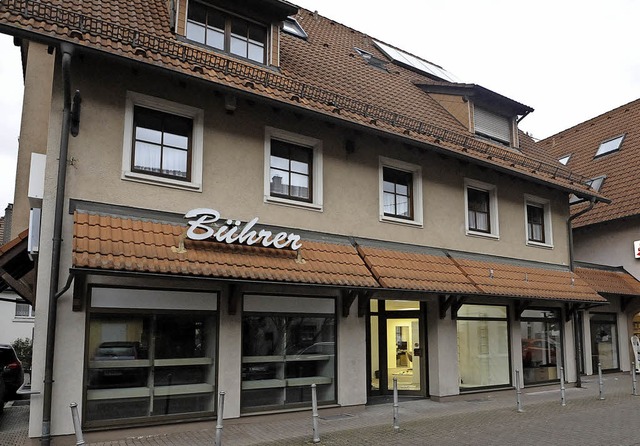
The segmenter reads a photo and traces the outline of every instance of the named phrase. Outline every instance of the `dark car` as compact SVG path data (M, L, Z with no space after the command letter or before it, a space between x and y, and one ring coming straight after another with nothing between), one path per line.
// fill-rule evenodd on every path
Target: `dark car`
M94 365L90 375L90 386L99 388L112 387L137 387L146 385L146 369L139 367L126 367L127 361L141 359L146 356L143 351L139 342L117 341L111 342L103 342L97 347L94 359ZM101 361L123 361L124 366L99 367Z
M6 393L4 399L6 401L11 400L16 398L16 393L23 383L24 379L24 373L21 361L18 358L12 346L7 344L0 344L0 369L1 371Z

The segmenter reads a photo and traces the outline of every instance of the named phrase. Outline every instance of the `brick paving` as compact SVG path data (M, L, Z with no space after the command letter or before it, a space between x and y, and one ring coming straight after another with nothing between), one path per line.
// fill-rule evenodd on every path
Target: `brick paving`
M401 401L399 409L400 430L396 433L392 427L392 404L370 405L363 409L344 408L340 413L319 417L320 446L367 445L404 445L409 444L446 446L475 445L578 445L583 446L640 445L640 397L631 396L631 380L629 374L604 375L605 400L598 400L597 376L584 379L582 388L568 387L566 391L567 406L561 407L559 385L530 388L525 390L522 397L524 413L516 412L515 391L504 391L487 394L469 394L456 401L441 403L425 400ZM289 446L312 445L311 415L308 411L274 418L251 417L225 421L222 444L226 446ZM211 422L211 428L201 428L183 432L124 438L118 440L86 443L92 446L214 446L215 422ZM0 445L26 445L26 424L29 412L20 407L9 407L0 423ZM6 430L15 425L15 431ZM22 420L25 427L18 428Z

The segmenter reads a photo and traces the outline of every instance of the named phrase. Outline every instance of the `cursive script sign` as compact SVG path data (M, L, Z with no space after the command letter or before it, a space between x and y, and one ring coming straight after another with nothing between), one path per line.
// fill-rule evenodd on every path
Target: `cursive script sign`
M251 245L259 243L264 247L268 247L272 246L279 249L288 247L293 250L298 250L302 246L300 242L300 236L292 233L280 232L275 234L265 229L255 230L253 228L257 223L259 219L256 217L242 226L242 222L238 220L227 219L224 224L217 223L220 219L220 213L216 210L205 208L199 208L188 211L185 215L186 219L193 219L188 221L189 227L187 231L187 238L194 240L203 240L211 238L217 241L231 244L236 243Z

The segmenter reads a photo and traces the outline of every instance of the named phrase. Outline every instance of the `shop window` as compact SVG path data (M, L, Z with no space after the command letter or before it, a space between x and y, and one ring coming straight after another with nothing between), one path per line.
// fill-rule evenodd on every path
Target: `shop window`
M158 308L143 311L139 308L128 308L126 312L108 310L122 304L128 299L138 305L146 300L150 303L145 290L119 290L124 299L105 292L94 291L96 298L89 319L89 335L87 345L86 393L85 418L87 426L98 426L139 422L146 419L161 419L168 416L193 417L213 414L215 397L216 323L214 311L202 311L200 304L198 313L171 308L171 314L166 314L163 302L168 302L171 292L157 291ZM185 298L184 307L189 308L189 293L182 293ZM106 301L110 305L100 305Z
M507 307L503 306L475 305L467 304L460 307L457 316L457 333L460 389L464 390L484 387L505 386L510 384L509 346Z
M559 378L559 362L562 356L562 347L560 327L561 322L558 310L537 310L532 309L523 311L520 318L523 365L523 379L525 385L556 380Z
M591 313L590 318L590 323L593 373L597 373L598 369L598 364L600 363L602 370L619 370L618 345L617 320L615 313Z
M265 201L275 203L306 207L321 210L322 206L322 146L319 140L276 129L267 128L265 138Z
M422 178L420 166L415 165L384 157L380 157L379 171L380 183L380 220L389 222L422 225Z
M267 410L279 410L297 407L308 407L311 403L311 384L316 384L318 402L322 404L333 403L336 399L336 350L335 302L331 299L272 296L245 296L242 324L242 384L241 407L243 412Z
M497 238L499 234L498 229L498 219L497 190L496 186L469 179L465 179L465 185L466 227L468 235L477 235L493 237Z
M190 1L188 7L188 15L186 31L186 37L195 42L262 64L266 63L268 29L262 25L255 23L194 1Z

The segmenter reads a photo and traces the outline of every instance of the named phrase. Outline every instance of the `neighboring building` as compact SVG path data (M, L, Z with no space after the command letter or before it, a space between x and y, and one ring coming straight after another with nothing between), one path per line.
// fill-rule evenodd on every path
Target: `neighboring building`
M612 203L597 203L589 210L589 204L575 197L571 198L573 215L581 214L572 221L575 259L590 264L585 274L578 271L587 280L592 276L612 271L615 266L621 268L640 280L640 189L637 184L637 173L640 166L640 100L636 100L572 127L541 141L537 145L573 170L577 170L589 177L594 192L603 193ZM640 319L632 320L640 310L640 299L632 299L633 291L627 289L627 293L606 295L612 304L612 309L606 309L610 321L618 323L618 348L625 351L630 349L629 336L640 333ZM591 339L591 344L595 345L599 333L585 326L587 339ZM586 371L594 366L587 360ZM603 319L602 315L598 314L589 318ZM622 311L614 315L616 307ZM590 324L586 316L585 325Z
M5 212L4 216L0 217L0 245L8 243L12 239L11 234L12 224L13 205L9 203L5 209Z
M11 291L0 292L0 344L10 344L19 338L24 338L33 339L33 332L35 316L35 312L30 303L26 303L15 293Z
M444 69L312 12L280 0L127 2L116 0L77 2L10 0L0 3L0 30L20 38L25 70L25 91L13 223L21 232L20 253L6 252L0 259L13 258L17 276L38 279L32 302L37 302L32 383L44 383L31 398L30 436L69 435L73 430L68 403L78 401L84 429L110 429L214 418L218 391L226 391L225 417L310 408L310 384L316 384L321 405L360 406L391 392L394 377L402 394L444 399L466 392L513 387L516 370L522 370L525 385L558 381L563 366L569 381L577 381L574 323L584 309L608 303L570 268L569 194L596 202L607 198L588 187L587 179L554 161L516 127L531 108L477 85L456 83ZM27 259L37 256L37 276L29 270ZM628 370L629 357L620 352L619 369Z

